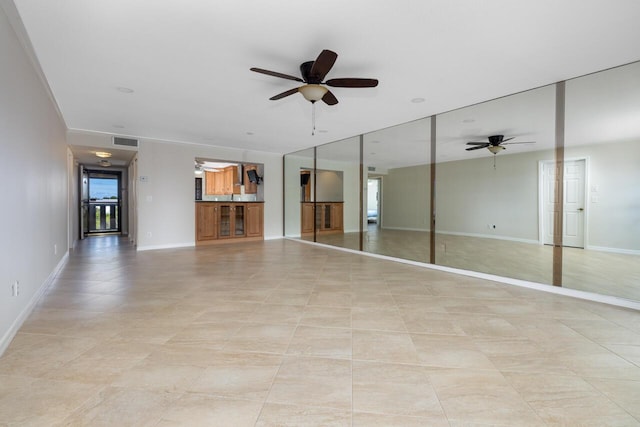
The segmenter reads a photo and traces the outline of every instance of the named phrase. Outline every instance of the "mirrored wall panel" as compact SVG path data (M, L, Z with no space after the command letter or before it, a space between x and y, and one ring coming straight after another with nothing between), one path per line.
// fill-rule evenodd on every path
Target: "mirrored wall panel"
M563 287L640 301L640 62L566 81L566 104L564 198L564 218Z
M285 208L285 220L284 229L286 237L295 238L302 238L303 236L308 239L313 240L313 223L309 224L303 224L301 220L303 211L305 207L305 203L313 202L313 190L314 148L303 150L289 154L284 157L284 186ZM306 230L304 234L302 230Z
M552 284L554 213L556 208L553 175L555 164L555 86L547 86L438 115L436 121L436 194L435 198L436 224L436 263L440 265L547 284Z
M430 117L364 135L363 153L366 189L363 200L366 207L366 217L363 249L368 252L421 262L429 262L430 162Z
M360 231L361 227L360 206L361 192L360 181L360 137L355 137L316 147L315 195L313 199L316 237L316 242L357 250L360 250ZM302 223L307 223L306 216L312 214L311 209L307 208L308 214L303 213Z

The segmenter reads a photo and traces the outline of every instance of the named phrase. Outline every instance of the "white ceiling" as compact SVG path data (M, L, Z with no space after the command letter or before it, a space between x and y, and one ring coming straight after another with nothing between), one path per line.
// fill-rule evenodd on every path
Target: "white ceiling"
M286 153L376 130L640 59L640 2L636 0L456 0L328 0L313 4L298 0L186 0L181 2L162 0L14 0L33 49L69 129L281 153ZM298 85L294 82L251 72L253 66L298 76L301 62L315 59L322 49L331 49L340 55L327 78L363 77L380 79L377 89L331 89L341 103L333 106L317 103L316 117L319 132L311 137L311 105L298 94L273 102L267 98ZM505 124L496 124L492 128L530 139L529 129L515 117L505 117ZM472 123L444 137L463 145L465 139L482 136L485 130ZM468 112L457 113L451 120L464 120ZM505 114L523 114L507 107ZM423 103L410 102L415 98L425 98ZM127 94L118 88L134 89Z

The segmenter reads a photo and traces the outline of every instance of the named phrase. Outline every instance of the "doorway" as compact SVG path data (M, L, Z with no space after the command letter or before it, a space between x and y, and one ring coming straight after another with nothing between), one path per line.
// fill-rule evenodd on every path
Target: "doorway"
M80 166L81 170L80 193L81 197L80 210L80 239L92 235L110 233L122 233L121 183L122 173L118 171L90 170Z
M564 172L562 213L562 226L563 234L562 238L563 246L585 248L585 220L586 212L585 208L586 182L586 159L564 161ZM541 195L542 201L541 205L542 211L542 240L544 244L553 244L554 231L555 225L559 219L559 205L556 199L560 183L556 180L556 163L552 161L544 161L542 165Z
M367 181L367 224L374 224L379 227L381 223L381 199L380 195L381 185L381 178L369 178Z

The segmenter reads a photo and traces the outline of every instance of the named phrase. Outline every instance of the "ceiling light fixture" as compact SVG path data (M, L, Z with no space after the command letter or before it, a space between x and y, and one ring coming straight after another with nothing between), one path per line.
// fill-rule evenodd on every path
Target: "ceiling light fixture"
M134 92L134 90L130 88L126 87L116 87L116 90L120 92L129 94Z
M500 145L489 145L491 146L487 147L488 150L495 155L496 154L505 149L506 148Z
M101 166L104 167L109 167L113 164L107 160L101 160L97 163Z
M112 153L99 151L95 153L97 157L102 158L108 158L112 157Z
M315 103L323 98L328 91L327 88L318 84L307 84L297 89L303 96L304 98L312 103L312 136L315 135Z
M425 101L425 99L426 98L419 97L411 99L411 102L414 103L421 103Z

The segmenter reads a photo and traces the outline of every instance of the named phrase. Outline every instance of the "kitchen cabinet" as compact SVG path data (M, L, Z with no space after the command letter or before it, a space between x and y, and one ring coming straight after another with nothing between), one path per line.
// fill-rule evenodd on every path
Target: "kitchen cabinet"
M246 203L246 237L259 237L263 236L263 203Z
M249 177L248 176L247 171L252 170L258 171L257 170L257 165L251 165L247 164L249 165L244 165L243 174L243 179L245 190L245 194L256 194L257 192L257 183L249 181Z
M240 194L240 183L238 177L238 166L229 166L223 169L224 183L224 189L222 194L228 195L233 194Z
M222 195L241 194L241 187L238 176L238 170L237 166L228 166L221 171L215 172L209 171L205 171L205 195Z
M196 202L196 245L220 243L226 241L249 240L263 240L263 203L257 202L238 203L232 202Z
M303 202L301 209L301 233L304 235L312 234L314 225L315 224L316 233L343 233L343 202Z
M196 206L196 241L201 241L217 239L218 234L217 231L217 206L209 203L198 203Z
M205 195L220 195L225 194L225 181L224 172L219 172L205 171Z
M315 219L314 213L315 209L313 203L301 203L301 231L303 235L308 234L312 234L314 229L314 217Z

